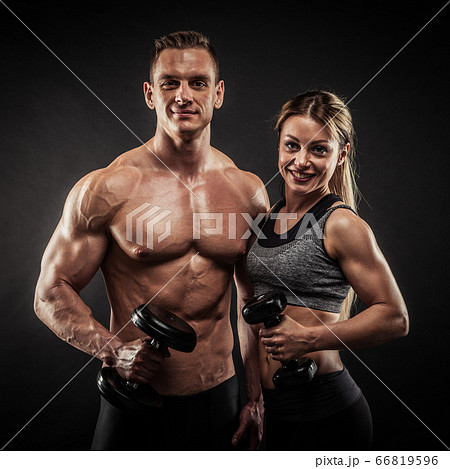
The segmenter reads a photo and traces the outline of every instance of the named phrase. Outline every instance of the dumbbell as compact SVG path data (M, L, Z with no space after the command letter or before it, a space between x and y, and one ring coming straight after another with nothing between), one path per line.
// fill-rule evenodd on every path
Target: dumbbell
M152 305L141 305L132 312L131 322L152 339L148 346L158 348L163 345L182 352L193 352L197 341L195 330L186 322L174 314L162 308ZM97 385L101 393L106 400L117 407L124 409L139 410L148 410L155 407L161 407L162 399L155 389L148 384L136 383L123 379L113 367L103 367L97 375Z
M254 298L245 305L242 311L243 317L246 322L253 325L263 323L266 328L270 328L279 324L282 320L282 313L287 305L287 300L282 291L274 291ZM301 386L310 382L314 377L317 371L317 366L313 359L307 358L300 361L296 359L287 362L281 361L282 365L275 373L272 379L275 386L278 390L285 390Z

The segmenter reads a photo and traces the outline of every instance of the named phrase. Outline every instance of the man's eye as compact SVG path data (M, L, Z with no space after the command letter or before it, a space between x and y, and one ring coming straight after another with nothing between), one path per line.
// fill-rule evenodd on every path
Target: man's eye
M197 88L205 87L207 86L205 82L201 81L196 81L192 83L193 86Z
M168 89L173 88L177 86L177 84L176 82L172 80L169 80L162 83L162 88L164 89Z

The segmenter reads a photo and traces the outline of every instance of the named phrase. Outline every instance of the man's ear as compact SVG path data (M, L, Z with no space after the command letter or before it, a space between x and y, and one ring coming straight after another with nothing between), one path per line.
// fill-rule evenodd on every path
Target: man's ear
M144 81L143 87L144 95L147 106L151 109L155 109L155 105L153 101L153 95L152 86L150 82L146 81L145 83Z
M222 80L220 80L216 86L216 100L214 105L215 109L219 109L222 106L224 97L224 81Z

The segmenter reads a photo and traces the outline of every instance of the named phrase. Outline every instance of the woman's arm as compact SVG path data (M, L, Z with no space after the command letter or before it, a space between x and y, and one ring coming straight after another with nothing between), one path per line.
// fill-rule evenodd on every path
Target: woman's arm
M326 350L356 349L373 347L406 335L409 328L409 323L407 309L395 279L386 260L377 244L372 231L366 223L349 210L336 210L329 218L325 226L325 247L330 257L338 261L346 277L360 299L367 305L367 309L348 320L331 324L306 327L287 317L277 327L260 331L261 341L273 358L279 360L289 360L315 351Z

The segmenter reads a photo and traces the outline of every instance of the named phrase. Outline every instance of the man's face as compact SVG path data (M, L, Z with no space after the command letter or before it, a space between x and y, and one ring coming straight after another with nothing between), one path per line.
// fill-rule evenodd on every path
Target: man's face
M210 123L213 115L213 110L221 107L223 101L224 85L222 80L216 85L215 71L213 61L209 53L202 49L167 49L162 51L154 67L153 76L153 85L147 82L143 85L146 101L149 107L156 110L158 122L158 126L163 128L167 134L180 137L187 134L191 137L201 133Z

